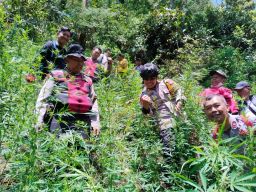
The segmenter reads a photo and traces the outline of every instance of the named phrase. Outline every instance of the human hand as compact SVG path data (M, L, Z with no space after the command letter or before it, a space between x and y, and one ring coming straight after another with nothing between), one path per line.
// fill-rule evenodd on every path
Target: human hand
M35 76L31 74L27 74L25 77L26 81L29 83L36 81L35 80Z
M177 112L180 112L182 107L182 102L180 101L179 100L176 104L175 109Z
M100 128L97 126L93 126L92 129L93 135L98 136L100 133Z
M240 129L239 131L239 135L245 136L248 135L248 131L244 129Z
M43 123L37 123L35 126L36 132L38 133L42 131L43 129Z
M150 105L152 102L151 98L147 95L143 95L140 99L140 102L143 108L148 109L149 109Z
M107 60L108 60L108 64L111 65L113 64L113 61L111 57L108 57Z

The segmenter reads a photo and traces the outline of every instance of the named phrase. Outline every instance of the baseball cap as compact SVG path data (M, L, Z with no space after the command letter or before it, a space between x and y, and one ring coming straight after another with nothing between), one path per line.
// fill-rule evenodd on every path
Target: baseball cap
M226 78L227 78L227 76L225 72L219 69L220 70L215 70L210 72L211 77L213 74L218 74Z
M250 87L249 83L245 81L241 81L237 83L235 88L233 89L238 90L245 88L246 87Z
M67 53L65 57L66 58L70 56L76 57L82 59L84 61L86 61L86 57L82 54L83 50L84 50L82 46L78 44L71 44L68 49Z

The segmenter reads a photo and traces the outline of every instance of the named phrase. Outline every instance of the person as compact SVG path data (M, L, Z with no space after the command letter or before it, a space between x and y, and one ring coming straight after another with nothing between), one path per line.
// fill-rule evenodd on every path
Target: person
M242 116L238 115L229 114L229 106L226 101L226 100L222 95L212 94L213 95L208 95L205 99L203 105L205 114L209 120L214 122L217 124L216 125L212 131L212 137L216 140L220 131L220 128L223 124L223 133L222 138L229 138L237 136L243 136L248 134L247 126L249 126L249 122L246 121Z
M70 46L65 59L67 66L65 69L58 69L51 71L49 77L43 86L39 94L36 104L36 112L38 115L38 119L36 127L37 131L41 130L44 124L48 124L50 132L57 133L58 136L69 131L75 130L80 133L83 138L86 139L90 137L90 130L92 130L94 135L99 135L100 131L100 126L99 113L97 99L91 79L82 73L84 62L86 60L84 56L81 52L82 48L79 44L74 44ZM84 129L85 125L87 125L87 129ZM76 122L84 122L81 124Z
M96 46L96 47L93 48L91 53L91 57L86 60L84 64L85 64L85 74L89 76L93 81L94 82L96 82L99 78L99 70L100 70L99 68L98 59L102 52L102 49L101 48Z
M233 98L232 91L224 86L224 83L227 77L227 75L221 70L214 70L216 71L211 71L210 76L211 74L211 87L205 89L199 94L202 98L203 101L208 95L217 94L219 94L223 96L226 100L227 104L228 102L230 112L233 114L237 114L238 112L238 108L236 103L234 99Z
M117 62L117 70L116 68L117 73L122 74L126 73L128 70L128 63L127 58L126 60L124 54L120 53L117 55L118 64Z
M98 63L102 66L104 71L106 74L110 74L110 73L112 70L112 65L113 61L111 55L111 49L107 48L104 53L99 56L98 59Z
M251 87L249 83L245 81L241 81L237 83L235 88L233 89L237 92L241 99L238 103L240 113L245 115L246 118L255 126L256 126L256 95L251 95Z
M182 105L185 99L184 95L182 90L177 83L170 79L163 80L158 82L158 76L159 72L157 66L151 63L146 63L143 67L140 74L143 80L144 87L140 96L140 103L142 107L142 111L144 114L148 114L152 116L156 121L158 125L160 133L160 138L163 145L163 155L168 163L172 163L172 154L174 147L174 136L172 130L174 127L174 116L178 116L181 112Z
M137 57L135 59L135 68L133 68L139 72L141 72L141 71L143 67L143 60L141 58Z
M51 69L51 68L58 69L64 69L66 65L63 57L66 53L65 45L68 43L72 35L72 34L71 30L67 27L61 27L58 32L57 35L57 40L52 40L47 42L43 47L40 52L41 58L39 69L41 73L41 78L44 80L49 73ZM26 79L28 82L32 82L35 80L35 76L31 74L26 75ZM54 66L49 66L52 65Z

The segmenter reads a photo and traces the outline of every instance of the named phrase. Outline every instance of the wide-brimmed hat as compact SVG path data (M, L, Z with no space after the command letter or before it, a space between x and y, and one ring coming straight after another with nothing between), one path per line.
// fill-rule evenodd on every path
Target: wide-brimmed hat
M238 90L242 89L246 87L250 87L250 84L248 82L244 81L241 81L237 83L235 88L234 89L234 90Z
M210 76L212 76L214 74L218 74L224 77L225 78L227 78L227 76L225 72L219 69L220 70L214 70L210 72Z
M84 50L82 46L78 44L71 44L68 49L67 54L66 53L65 58L70 57L74 57L79 58L84 61L86 61L86 57L84 56L82 52L84 51L82 50Z

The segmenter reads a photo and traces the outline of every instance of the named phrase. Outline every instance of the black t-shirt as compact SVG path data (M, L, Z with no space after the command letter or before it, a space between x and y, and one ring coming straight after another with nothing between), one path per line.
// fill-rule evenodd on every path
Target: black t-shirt
M57 41L48 41L43 47L40 52L40 54L42 57L41 63L39 68L42 73L42 79L44 79L49 72L53 69L64 69L66 66L66 64L64 60L64 57L66 53L66 51L65 49L60 47L57 43ZM51 65L52 62L52 67Z

